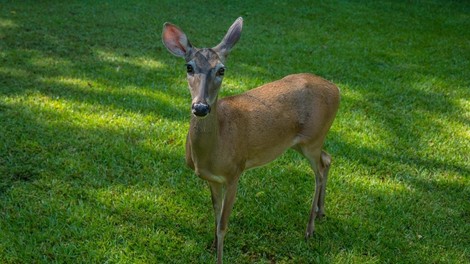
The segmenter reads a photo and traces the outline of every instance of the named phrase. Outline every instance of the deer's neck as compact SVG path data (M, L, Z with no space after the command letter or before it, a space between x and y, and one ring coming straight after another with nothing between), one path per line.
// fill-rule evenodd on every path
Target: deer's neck
M192 116L191 119L190 124L189 139L191 143L192 152L198 156L203 156L211 154L216 147L217 146L219 130L219 122L217 114L217 109L214 107L211 112L207 117L203 118L199 118Z

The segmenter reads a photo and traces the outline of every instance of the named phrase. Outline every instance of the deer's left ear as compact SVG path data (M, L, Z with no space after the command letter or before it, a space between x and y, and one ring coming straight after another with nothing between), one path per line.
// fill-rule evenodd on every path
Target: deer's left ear
M164 44L169 51L173 54L180 57L187 57L190 53L192 49L192 46L186 36L184 32L176 26L172 24L167 22L163 27L162 39Z
M221 42L215 47L213 49L224 61L226 57L227 57L233 47L237 42L240 38L243 24L243 18L239 17L231 26Z

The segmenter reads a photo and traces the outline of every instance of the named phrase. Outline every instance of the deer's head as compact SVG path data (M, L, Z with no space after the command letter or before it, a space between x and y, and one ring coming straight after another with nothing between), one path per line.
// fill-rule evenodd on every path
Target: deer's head
M193 115L200 117L205 117L210 113L212 105L215 105L225 72L225 67L224 63L232 48L240 38L243 23L243 19L239 17L228 30L225 36L219 44L212 48L197 48L192 46L185 33L176 26L170 23L164 23L162 38L164 44L171 53L179 57L184 57L186 64L187 78L192 99L192 105L191 107Z

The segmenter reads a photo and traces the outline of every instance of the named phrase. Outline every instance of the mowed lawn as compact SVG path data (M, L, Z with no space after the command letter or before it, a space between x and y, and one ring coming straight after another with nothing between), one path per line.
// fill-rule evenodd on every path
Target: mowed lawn
M219 42L232 22L241 15L244 19L242 37L226 63L227 68L221 96L237 94L292 73L305 72L315 73L337 84L342 92L341 106L324 147L333 155L326 199L326 217L316 223L316 235L306 242L304 234L314 188L314 178L306 160L292 150L267 166L246 172L242 177L225 244L225 263L470 263L470 3L466 1L239 1L230 1L39 1L0 1L0 263L215 263L215 252L211 250L214 218L208 186L184 165L184 146L190 115L190 96L186 85L184 61L169 54L161 42L162 24L167 21L180 25L196 47L211 47Z

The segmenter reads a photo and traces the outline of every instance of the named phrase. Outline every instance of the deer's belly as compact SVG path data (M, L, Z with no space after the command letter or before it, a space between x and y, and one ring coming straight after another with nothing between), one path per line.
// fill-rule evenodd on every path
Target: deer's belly
M257 149L252 149L250 152L249 158L246 160L245 167L247 169L258 167L262 166L274 160L285 152L289 148L295 144L295 142L287 141L289 142L279 142L278 144L274 144L268 147Z

